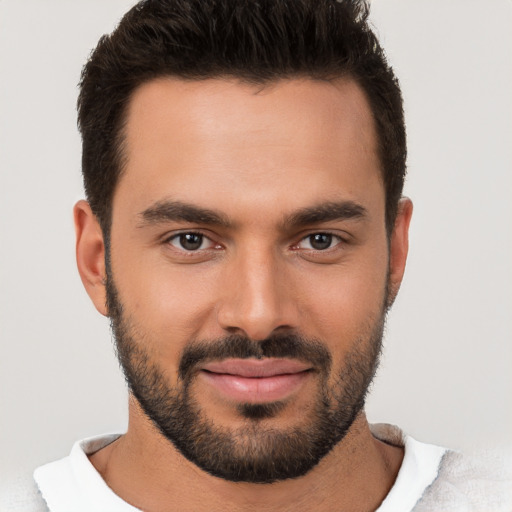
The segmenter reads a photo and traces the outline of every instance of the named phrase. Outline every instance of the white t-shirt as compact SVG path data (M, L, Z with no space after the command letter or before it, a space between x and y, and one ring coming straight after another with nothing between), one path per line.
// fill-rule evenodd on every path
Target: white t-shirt
M106 446L118 438L120 434L112 434L86 439L75 443L69 456L38 468L34 473L34 477L47 504L50 512L88 512L92 511L113 512L134 512L139 510L123 500L110 489L86 456ZM410 512L428 488L437 477L441 460L446 452L445 448L419 442L404 434L396 427L384 424L378 424L371 427L375 437L391 444L404 446L405 450L403 462L394 485L377 512Z

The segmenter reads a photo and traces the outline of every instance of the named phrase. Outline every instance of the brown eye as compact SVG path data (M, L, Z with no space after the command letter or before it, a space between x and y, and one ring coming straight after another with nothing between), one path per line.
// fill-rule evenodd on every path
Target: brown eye
M339 236L328 233L318 232L320 233L314 233L305 237L301 240L297 246L298 249L313 251L324 251L332 248L342 243L343 241Z
M316 250L323 250L327 249L331 246L332 242L332 235L325 233L318 233L309 236L310 242L311 247Z
M169 243L178 249L189 251L199 251L197 250L208 248L209 244L211 244L211 241L203 235L199 233L189 232L179 234L172 237Z

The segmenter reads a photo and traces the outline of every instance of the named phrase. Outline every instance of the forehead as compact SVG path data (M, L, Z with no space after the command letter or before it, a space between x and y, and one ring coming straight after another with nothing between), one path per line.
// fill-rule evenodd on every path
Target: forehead
M289 202L296 197L296 208L302 200L315 201L338 198L324 198L326 191L335 196L338 189L345 195L373 188L383 193L382 180L378 162L373 118L364 94L353 80L329 82L306 79L283 80L262 87L225 79L191 81L163 78L144 84L132 96L127 113L125 128L125 146L126 166L114 196L114 207L118 194L129 195L142 208L166 195L188 202L206 202L222 195L231 202L259 191L259 198L271 200L286 197Z

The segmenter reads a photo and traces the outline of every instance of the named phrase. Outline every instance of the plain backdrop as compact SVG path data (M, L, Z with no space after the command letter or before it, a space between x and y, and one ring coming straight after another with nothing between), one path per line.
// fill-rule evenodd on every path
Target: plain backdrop
M496 450L512 445L512 114L512 1L504 0L374 0L372 18L403 88L409 139L409 175L405 191L415 202L409 262L402 290L389 318L383 361L366 409L371 422L395 422L418 439L469 451L486 448ZM94 310L82 287L74 262L74 237L71 212L74 202L83 196L80 172L80 141L76 126L75 106L80 69L100 36L112 30L123 13L134 3L130 0L0 0L0 479L20 467L29 468L66 455L77 438L126 429L126 389L113 352L108 322Z

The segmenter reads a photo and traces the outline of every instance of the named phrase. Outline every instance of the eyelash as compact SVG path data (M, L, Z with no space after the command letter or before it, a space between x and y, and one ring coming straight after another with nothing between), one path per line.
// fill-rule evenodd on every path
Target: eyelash
M177 250L185 254L195 255L214 249L219 249L223 247L219 244L216 244L212 238L205 234L199 231L183 231L168 237L164 240L165 244L173 246ZM309 240L311 241L313 237L323 236L329 238L329 246L324 249L306 248L302 249L305 251L318 254L330 252L341 244L347 244L347 240L336 234L326 231L318 231L305 235L295 244L291 248L294 250L301 250L300 245L305 241ZM200 237L200 244L198 248L194 249L186 249L183 245L182 237L186 237L191 236ZM207 248L201 249L201 247L206 240L210 241L212 246ZM176 246L172 242L177 240L181 247ZM336 242L332 246L332 242Z
M174 234L171 236L166 238L164 241L165 244L171 245L182 252L191 254L202 252L213 249L217 249L221 247L220 244L216 244L210 237L201 232L197 231L185 231L178 233ZM192 236L200 237L201 241L201 245L203 245L204 241L207 240L211 242L212 246L206 249L200 249L202 248L188 250L182 245L181 249L173 245L172 242L176 240L180 241L181 237Z
M310 240L310 244L314 236L315 237L321 236L329 238L329 247L322 249L316 249L313 247L309 249L303 249L305 250L317 253L325 253L334 249L339 245L347 242L342 237L336 234L326 231L317 232L311 233L303 237L293 248L299 248L299 245L305 241Z

